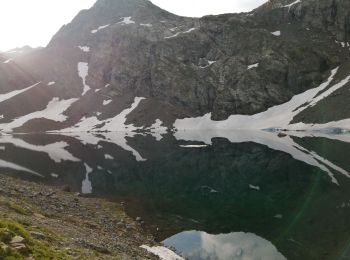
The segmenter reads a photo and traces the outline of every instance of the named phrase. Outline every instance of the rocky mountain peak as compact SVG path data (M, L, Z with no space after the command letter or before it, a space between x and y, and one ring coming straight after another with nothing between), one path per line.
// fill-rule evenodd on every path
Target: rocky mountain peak
M272 10L278 8L286 7L290 7L297 4L301 2L302 0L270 0L268 1L256 9L254 10L259 11L263 11ZM305 1L307 1L308 0L303 0Z
M140 24L146 27L150 27L155 24L161 24L161 22L182 20L181 18L162 9L154 5L149 0L99 0L90 9L81 11L72 21L72 22L62 27L49 43L49 47L53 47L58 45L71 46L74 44L82 44L83 42L87 43L92 36L96 36L98 31L101 36L101 32L105 29L108 28L107 32L110 32L119 25Z
M119 122L141 128L148 128L161 122L170 129L178 118L206 116L202 119L224 121L235 115L251 116L287 102L295 96L318 86L327 79L334 68L347 62L350 50L349 29L349 0L272 0L250 13L229 14L199 18L185 18L170 13L145 0L99 0L91 9L82 11L55 35L47 48L13 60L2 57L0 69L6 89L2 89L5 94L11 89L25 88L39 81L44 82L24 92L27 96L20 101L37 100L24 106L31 108L10 114L18 103L16 97L10 107L7 100L0 104L5 112L0 123L16 122L11 127L16 131L36 131L38 125L35 120L19 119L30 111L37 121L41 121L44 114L35 112L50 110L52 106L60 106L65 115L45 118L46 130L54 130L72 127L76 130L93 129L114 130L113 118ZM15 69L29 72L20 76L13 79ZM125 110L129 111L127 117L118 117ZM32 75L29 81L27 74Z
M152 5L152 4L150 1L146 0L99 0L94 4L93 8L106 8L114 10L119 9L124 9L131 8L131 9L139 7L144 7Z
M305 28L312 28L330 33L335 37L337 41L344 42L348 42L350 38L350 1L346 0L336 0L338 1L330 0L271 0L254 10L254 14L256 14L258 19L267 25L270 25L284 23L299 23Z

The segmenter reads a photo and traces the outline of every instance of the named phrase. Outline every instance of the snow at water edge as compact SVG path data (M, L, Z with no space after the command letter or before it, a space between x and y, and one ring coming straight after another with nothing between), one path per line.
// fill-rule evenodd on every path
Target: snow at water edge
M350 119L347 119L335 122L331 122L326 124L305 124L301 123L297 124L290 124L294 117L306 109L315 105L322 100L330 95L335 91L347 84L350 80L350 76L347 77L334 85L328 89L327 88L333 80L338 68L332 70L331 74L327 81L323 83L318 87L306 91L300 94L296 95L289 101L283 104L272 107L265 111L254 115L231 115L227 120L219 121L213 121L211 118L211 112L201 117L180 119L175 121L174 126L177 130L198 130L219 129L223 130L234 129L249 129L253 130L270 129L278 129L299 130L316 129L328 127L342 127L350 129ZM323 91L325 91L321 94L318 94Z
M12 132L13 130L14 129L22 126L29 121L33 119L37 119L42 118L55 121L58 122L64 122L67 118L67 116L63 114L71 105L79 99L75 98L74 98L66 100L59 100L59 98L55 97L50 101L45 109L40 111L37 111L15 119L12 121L13 122L0 124L0 129L6 132Z
M86 117L82 118L77 124L69 128L63 129L58 132L73 132L96 131L128 131L130 132L138 129L132 125L126 125L127 118L126 117L138 106L141 101L146 98L140 97L135 97L134 101L130 108L125 109L119 114L111 118L103 120L99 120L96 116L86 118ZM103 125L100 127L98 126Z
M162 127L163 123L160 119L156 119L155 123L150 127L147 129L153 137L155 137L157 141L160 141L163 137L161 136L167 133L167 127L163 126Z
M150 247L146 245L143 245L140 247L148 251L153 254L158 256L161 260L186 260L175 253L169 249L165 247L159 246Z

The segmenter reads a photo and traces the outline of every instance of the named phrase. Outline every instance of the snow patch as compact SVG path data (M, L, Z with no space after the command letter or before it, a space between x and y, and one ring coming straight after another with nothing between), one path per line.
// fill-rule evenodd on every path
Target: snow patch
M152 27L154 25L150 24L145 24L141 23L140 26L147 27Z
M72 104L78 100L77 98L73 98L68 100L59 100L59 98L55 97L50 101L45 109L41 111L37 111L15 119L12 122L4 124L0 124L0 129L4 130L5 131L12 132L13 130L14 129L22 126L29 121L33 119L44 118L50 120L52 120L58 122L64 122L67 118L67 116L62 114L72 105Z
M126 118L139 104L145 98L139 97L135 97L134 101L130 108L125 109L121 113L114 117L104 120L98 120L96 116L87 118L83 117L77 124L72 127L57 131L62 133L69 132L73 132L96 131L96 130L103 131L114 131L129 132L139 129L131 125L125 125ZM97 129L96 127L104 124L105 125Z
M25 172L30 173L36 176L41 177L43 178L44 176L36 172L25 167L23 167L14 163L5 161L4 160L0 160L0 168L13 169L11 170L21 171Z
M84 52L90 52L90 47L86 46L78 46L78 48Z
M82 78L83 83L84 87L83 89L82 96L83 96L91 89L86 83L86 78L88 75L89 66L88 63L84 62L79 62L78 65L78 74L80 78Z
M249 188L257 191L260 191L260 187L259 186L255 186L251 184L249 184Z
M161 136L167 133L167 127L163 126L162 127L163 123L160 119L156 119L155 123L150 127L146 130L149 130L151 134L151 135L155 137L157 141L160 141L163 137Z
M181 33L185 33L183 34L188 33L189 33L198 29L199 28L191 28L188 30Z
M122 21L117 23L118 24L124 25L135 24L135 21L131 20L132 17L123 17L120 19L124 19Z
M301 0L297 0L295 1L290 4L283 6L283 8L289 8L289 9L293 6L301 2Z
M97 117L88 117L90 118L83 117L77 124L70 128L68 128L58 131L63 133L68 132L87 132L91 130L98 125L103 124L103 121L98 120Z
M94 34L101 30L102 30L110 26L110 24L106 24L106 25L99 26L98 28L91 31L92 34Z
M272 35L277 36L281 36L281 31L274 31L276 32L271 32Z
M175 253L169 249L165 247L159 246L150 247L146 245L142 245L141 248L142 248L153 254L157 256L162 260L186 260Z
M112 100L110 99L108 100L104 100L103 102L103 106L106 106L112 102Z
M174 38L180 35L181 34L185 34L189 33L198 29L199 28L191 28L186 31L182 32L178 32L175 34L171 36L167 36L163 38L167 39Z
M31 86L24 89L19 90L15 90L11 92L4 94L0 94L0 103L10 99L16 96L33 88L40 84L40 82L37 83Z
M58 178L60 176L54 173L51 173L50 176L54 178Z
M204 148L209 146L207 145L179 145L180 147L185 148Z
M209 61L208 59L207 63L208 61L208 65L204 66L201 66L199 67L203 69L209 67L218 61Z
M167 39L174 38L181 34L181 32L179 32L171 36L167 36L163 38Z
M13 59L9 59L7 60L2 63L6 64L10 63L12 60Z
M85 163L84 162L85 172L86 170L85 177L85 178L82 183L82 189L81 187L82 193L83 194L91 194L92 192L92 184L89 178L90 173L93 171L91 167Z
M105 154L104 156L106 160L114 160L114 157L108 154Z
M104 131L132 131L137 129L131 125L127 126L125 123L127 119L127 115L131 113L139 104L141 101L145 99L146 98L140 97L135 97L134 101L130 108L128 108L124 110L118 115L110 119L105 120L105 125L99 130Z
M319 93L326 89L333 80L334 77L338 70L337 68L332 70L331 74L327 81L323 83L318 87L306 91L300 94L293 96L291 100L283 104L272 107L265 111L254 115L231 115L227 120L219 121L215 121L211 120L211 112L201 117L180 119L176 120L174 124L174 127L179 130L193 130L224 129L228 130L237 129L249 129L253 130L262 129L279 129L302 130L321 127L321 125L314 124L306 125L301 123L290 125L290 123L296 115L311 106L315 105L338 89L347 84L350 80L350 75L324 92L320 94ZM324 127L335 127L337 123L339 128L345 126L350 129L349 119L323 124Z
M250 69L259 67L259 63L254 63L256 64L248 65L247 70L251 70Z

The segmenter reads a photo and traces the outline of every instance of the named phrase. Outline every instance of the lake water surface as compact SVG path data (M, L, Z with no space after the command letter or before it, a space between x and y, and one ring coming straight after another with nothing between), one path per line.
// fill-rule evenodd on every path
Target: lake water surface
M104 197L125 203L127 213L133 218L142 217L144 228L155 236L158 241L175 248L178 253L190 260L265 259L350 259L350 135L340 134L329 135L320 133L277 133L260 131L252 132L247 131L197 132L186 131L162 136L155 133L151 135L130 133L92 133L5 135L0 136L0 172L28 180L53 185L67 185L72 190L90 196Z

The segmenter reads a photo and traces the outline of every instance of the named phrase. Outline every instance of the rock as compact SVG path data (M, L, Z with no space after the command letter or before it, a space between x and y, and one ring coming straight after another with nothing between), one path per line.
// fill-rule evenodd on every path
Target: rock
M33 213L33 215L37 218L44 219L45 217L45 216L39 213Z
M26 245L19 243L14 243L16 244L12 244L11 247L18 251L19 253L24 254L28 253L28 249Z
M142 220L142 218L141 217L137 217L136 220L136 221L141 222Z
M46 237L46 235L40 232L32 231L29 232L29 233L33 238L40 239L45 239Z
M282 138L288 136L286 134L282 133L278 133L278 137Z
M15 244L22 243L26 240L22 237L20 236L15 236L15 238L14 236L10 242L10 244Z
M61 190L63 191L70 192L71 190L69 186L67 185L63 185L65 186L62 186Z

